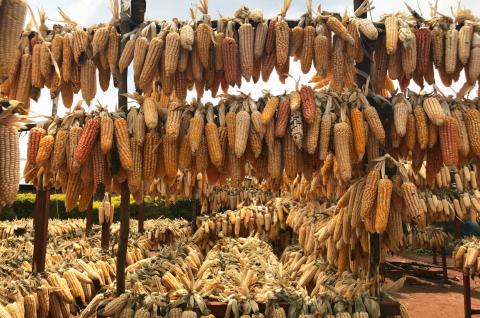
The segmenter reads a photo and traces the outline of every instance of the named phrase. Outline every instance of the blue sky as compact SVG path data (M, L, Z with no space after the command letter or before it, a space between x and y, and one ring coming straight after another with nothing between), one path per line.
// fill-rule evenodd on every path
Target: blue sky
M76 1L66 0L29 0L28 2L34 11L39 8L44 8L49 19L56 20L60 18L57 7L62 8L70 17L81 25L88 26L96 23L109 21L111 17L108 0L80 0ZM218 13L225 15L232 15L234 11L243 4L252 9L257 8L263 11L265 17L271 17L278 13L283 1L260 0L209 0L209 11L212 18L218 17ZM188 9L197 2L180 0L174 1L147 0L146 19L162 20L177 17L181 19L188 19ZM249 83L242 84L242 92L251 93L253 97L261 96L261 89L269 89L275 94L294 88L294 80L288 79L286 85L281 85L274 74L269 82L256 85ZM375 8L372 13L374 20L378 20L382 14L401 11L405 12L406 8L402 1L374 1ZM34 115L40 114L47 115L51 114L51 103L48 90L43 90L41 97L37 103L32 102L31 111ZM337 0L335 1L321 1L322 9L342 13L347 9L349 13L353 11L351 0ZM117 92L111 84L111 89L104 93L98 86L96 99L102 104L114 108L116 104ZM292 4L286 18L297 18L306 11L306 1L292 0ZM429 16L429 8L428 1L424 0L412 1L412 0L405 1L414 8L422 12L424 16ZM450 7L457 4L457 1L445 0L438 0L438 8L441 13L450 14ZM480 0L462 0L462 6L469 8L476 14L480 14ZM291 63L290 73L296 78L300 77L299 63ZM21 136L21 157L26 158L26 135ZM129 71L129 91L133 92L133 72ZM308 75L302 75L302 83L307 83L313 73ZM62 115L66 112L60 100L58 114ZM453 94L452 89L439 87L447 94ZM454 85L453 89L457 91L463 83ZM75 97L74 106L79 98L81 100L81 94ZM319 1L313 1L313 7L318 6ZM413 91L419 88L412 85ZM205 100L209 100L207 92Z

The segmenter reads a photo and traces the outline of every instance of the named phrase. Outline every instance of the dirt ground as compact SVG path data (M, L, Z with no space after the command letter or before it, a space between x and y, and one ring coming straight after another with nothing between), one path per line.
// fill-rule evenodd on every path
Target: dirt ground
M427 278L418 276L420 280L415 279L414 275L407 274L407 279L404 286L400 292L399 301L405 305L411 318L460 318L464 316L463 282L462 273L454 269L451 259L447 257L448 275L451 284L445 285L440 275L438 278ZM413 261L419 263L432 264L432 256L422 256L409 254L405 254L400 256L395 256L387 259L396 262L409 262ZM475 281L471 281L472 293L472 307L475 309L480 308L480 280L476 279ZM386 272L387 279L395 279L402 276ZM438 260L438 264L441 265L441 259L439 254Z

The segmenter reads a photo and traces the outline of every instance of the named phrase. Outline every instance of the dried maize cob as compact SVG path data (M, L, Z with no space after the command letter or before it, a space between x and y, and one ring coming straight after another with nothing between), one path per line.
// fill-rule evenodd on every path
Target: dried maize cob
M133 169L133 161L132 154L129 143L127 123L125 119L120 117L114 120L114 128L115 142L119 157L121 166L126 170L129 171Z

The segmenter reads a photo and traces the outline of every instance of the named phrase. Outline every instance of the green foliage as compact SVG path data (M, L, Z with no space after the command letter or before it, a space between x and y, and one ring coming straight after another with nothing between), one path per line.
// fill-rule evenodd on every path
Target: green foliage
M191 201L183 200L179 200L175 203L166 208L164 200L152 200L145 197L145 219L153 219L162 216L168 218L180 218L191 219ZM17 199L11 207L5 208L0 211L0 220L8 220L33 217L34 206L35 202L35 193L21 193L17 195ZM86 217L86 212L81 212L76 208L69 213L65 212L64 199L64 194L50 194L50 218L68 219L69 218L82 218ZM118 219L120 211L120 196L113 196L112 201L115 207L115 219ZM134 202L133 198L130 198L130 214L131 218L136 218L138 211L138 205ZM97 221L98 209L101 201L94 201L93 206L93 214L95 222Z

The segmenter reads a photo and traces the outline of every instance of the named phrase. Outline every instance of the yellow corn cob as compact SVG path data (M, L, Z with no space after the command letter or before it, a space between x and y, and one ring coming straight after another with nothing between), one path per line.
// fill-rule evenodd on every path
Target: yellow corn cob
M210 47L212 43L212 28L209 24L205 23L201 23L201 24L197 26L196 33L196 41L197 45L196 46L199 58L200 61L204 68L207 68L209 64L209 53Z
M97 55L98 52L105 50L109 41L109 34L110 30L109 30L108 26L101 26L95 30L91 43L93 51L93 56Z
M44 164L49 160L53 150L55 139L52 135L46 135L40 140L39 147L36 157L35 162L39 166Z
M272 119L278 106L279 102L279 98L276 96L271 96L268 100L262 112L261 116L261 120L264 125L267 125Z
M418 106L414 108L414 113L416 125L417 140L421 150L425 150L427 148L428 144L428 131L427 116L422 106Z
M333 134L334 132L334 139L335 153L339 167L340 173L342 180L346 182L350 180L352 175L352 167L350 157L350 150L349 148L352 137L351 127L346 122L342 122L334 125Z
M239 47L240 59L241 73L245 77L248 81L253 74L254 60L254 33L255 31L253 27L250 23L245 23L240 26L238 33L239 35Z
M289 56L289 49L290 29L286 20L282 19L276 23L275 26L276 56L276 60L277 64L282 65L286 63Z
M359 160L361 160L365 153L366 140L365 135L365 126L364 122L363 113L357 108L353 108L351 111L350 121L351 121L353 137L355 153L357 154Z
M458 31L452 26L447 32L445 38L445 52L444 56L445 64L445 70L446 74L453 74L457 66L458 52Z
M16 97L15 99L23 103L24 107L19 109L20 113L28 114L29 109L29 105L31 82L31 75L32 67L31 63L32 63L31 55L27 53L22 55L21 61L20 72L17 85L16 92Z
M314 55L314 44L316 35L315 28L312 26L305 27L303 32L304 36L302 49L300 58L301 64L301 69L304 74L307 74L310 70Z
M137 38L135 42L134 54L133 61L134 79L135 85L137 89L140 87L140 78L143 68L146 56L148 51L149 43L147 39L145 37L141 36L142 37Z
M469 108L464 114L465 124L469 142L470 142L470 150L472 154L476 156L480 154L480 130L479 126L480 122L480 113L477 109Z
M130 64L134 58L134 53L136 40L134 39L130 39L125 45L125 46L119 59L118 65L120 74L124 72Z
M361 219L364 220L370 218L377 197L378 191L378 184L380 176L380 171L374 169L369 172L367 176L365 185L361 199L360 212Z
M81 284L76 275L72 272L68 270L63 273L63 277L64 277L71 292L73 297L78 298L80 298L83 303L85 304L86 302L85 295Z
M171 103L169 106L168 110L166 126L166 137L169 139L175 140L179 137L182 111L175 103Z
M462 64L463 66L467 65L470 55L472 42L473 30L473 26L469 24L466 24L461 27L459 32L458 33L458 58Z
M333 16L329 16L327 19L326 24L328 28L344 41L348 43L350 45L354 45L354 40L350 34L347 29L340 20Z
M268 26L265 22L261 22L256 26L255 31L255 37L254 52L254 56L255 60L259 60L262 56L264 51L265 43L268 30Z
M155 37L150 41L146 55L144 61L142 65L142 69L141 74L139 78L139 87L145 90L149 90L152 84L154 77L156 69L157 70L160 59L164 46L164 41L159 37Z
M307 127L307 132L305 140L306 145L305 150L306 150L308 154L313 155L315 152L317 148L318 144L318 140L320 132L320 126L322 118L321 110L318 107L317 110L315 114L315 118L314 122Z
M235 121L235 154L237 158L241 158L243 155L246 149L250 127L250 114L245 110L241 110L236 114Z
M114 120L114 132L117 149L121 165L125 170L129 171L133 169L133 160L131 151L129 143L127 124L126 120L122 118L118 118Z
M378 187L377 202L375 218L375 231L380 234L384 233L387 226L387 223L389 219L390 209L390 205L392 189L392 181L387 178L383 178L378 181Z
M207 122L205 126L205 132L210 160L215 167L221 167L223 160L223 154L221 150L218 128L214 121L213 107L210 103L207 112Z
M19 142L17 129L13 126L0 124L0 194L0 207L6 206L11 204L15 201L19 186L19 178L20 174L19 167ZM31 165L28 162L27 165ZM37 139L39 136L34 139Z
M369 126L371 132L374 136L376 140L383 144L385 141L385 131L376 110L373 106L368 106L364 108L364 115L367 122Z
M117 32L115 27L111 27L108 36L108 44L106 48L107 52L106 53L110 71L112 75L114 84L116 86L118 82L119 73L118 68L119 52L120 38L120 34Z
M42 48L41 44L37 44L33 46L32 53L32 69L31 78L32 86L38 88L43 88L44 84L44 79L42 75L40 70L41 66L41 52Z
M395 127L397 134L401 137L405 136L406 132L407 124L407 119L409 112L409 106L403 101L398 101L393 105L394 117L394 121Z
M83 64L87 57L87 53L86 55L88 44L88 35L86 31L82 29L78 29L74 31L73 32L72 47L73 51L73 55L74 59L77 64Z
M376 40L378 37L378 30L370 19L365 18L359 20L358 25L359 31L366 37L371 40Z
M430 97L428 97L424 100L423 105L426 114L431 121L432 122L437 126L441 126L443 124L445 117L445 115L441 105L437 98L434 96Z
M198 108L196 109L194 117L191 118L190 123L190 131L189 135L190 143L192 154L195 154L198 149L203 133L204 127L204 119L200 109ZM228 121L227 119L227 123L228 125Z
M197 171L202 172L206 171L209 165L209 158L208 147L205 135L202 135L198 150L197 151L195 156L196 162L196 167Z
M172 30L167 34L165 42L165 62L164 69L167 76L171 76L175 73L177 69L180 50L180 34L174 30Z
M385 20L386 43L387 53L389 55L393 53L397 50L398 43L399 29L399 22L397 17L392 15L393 16L388 16Z
M129 294L125 293L124 293L119 296L108 302L101 312L102 316L113 316L116 314L120 313L120 312L127 304L129 298Z
M82 97L89 106L91 101L95 97L96 93L97 84L96 83L96 67L93 61L88 58L81 66L80 84L82 92Z

